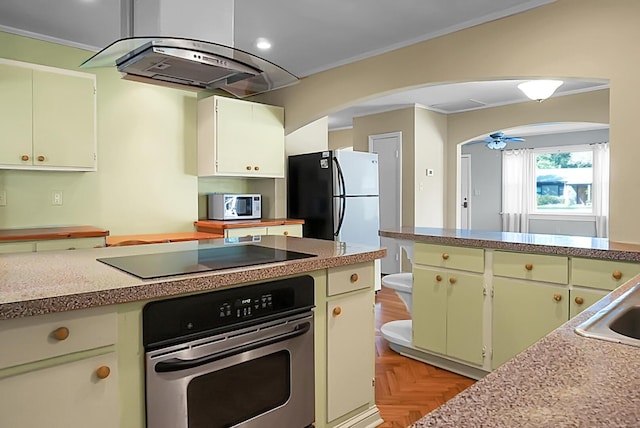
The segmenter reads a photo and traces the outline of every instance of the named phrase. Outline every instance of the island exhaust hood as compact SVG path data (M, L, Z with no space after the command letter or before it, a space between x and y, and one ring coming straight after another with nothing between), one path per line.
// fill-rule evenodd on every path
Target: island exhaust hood
M81 68L107 67L114 66L123 74L123 78L143 82L192 90L221 89L237 97L242 98L291 85L298 81L297 77L274 64L266 60L241 50L214 43L184 38L140 37L131 37L116 41L81 64Z

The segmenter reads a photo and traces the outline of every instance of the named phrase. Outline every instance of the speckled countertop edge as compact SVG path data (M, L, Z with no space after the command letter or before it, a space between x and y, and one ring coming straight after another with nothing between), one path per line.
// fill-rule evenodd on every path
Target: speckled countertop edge
M379 236L416 242L458 246L465 246L481 248L558 255L636 262L640 262L640 246L631 244L613 243L606 239L574 236L490 232L432 228L412 228L406 227L401 229L380 231Z
M82 250L4 254L0 255L0 320L16 318L114 304L118 304L210 290L228 286L365 262L385 257L386 249L310 239L279 237L262 237L260 245L312 254L316 257L277 263L149 280L143 280L96 261L96 258L169 251L191 250L203 245L216 246L223 245L224 240L193 241L125 247L116 247Z

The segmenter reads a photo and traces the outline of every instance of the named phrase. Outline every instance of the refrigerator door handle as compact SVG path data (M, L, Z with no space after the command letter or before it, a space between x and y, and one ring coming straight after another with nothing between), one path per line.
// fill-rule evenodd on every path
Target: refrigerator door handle
M340 203L339 218L337 228L333 235L336 237L339 235L344 219L346 208L346 186L344 176L338 159L334 156L334 162L336 167L339 183L340 194L338 196Z

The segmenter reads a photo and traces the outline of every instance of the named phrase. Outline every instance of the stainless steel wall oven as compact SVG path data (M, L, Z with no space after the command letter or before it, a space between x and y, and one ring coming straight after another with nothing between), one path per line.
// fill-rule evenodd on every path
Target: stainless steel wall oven
M143 308L143 343L145 348L146 380L146 415L148 428L201 428L256 427L303 428L311 425L314 420L313 278L309 276L297 277L149 303Z

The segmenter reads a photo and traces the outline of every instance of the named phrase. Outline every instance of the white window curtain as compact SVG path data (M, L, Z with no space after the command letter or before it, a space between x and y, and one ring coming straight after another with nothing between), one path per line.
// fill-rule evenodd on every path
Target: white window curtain
M598 143L594 145L593 168L593 209L595 218L596 236L600 238L607 238L609 227L608 217L609 213L609 143Z
M513 232L528 233L529 227L529 217L531 201L535 187L533 182L534 178L534 156L531 149L521 149L517 150L509 150L503 151L502 160L502 230L505 232Z

